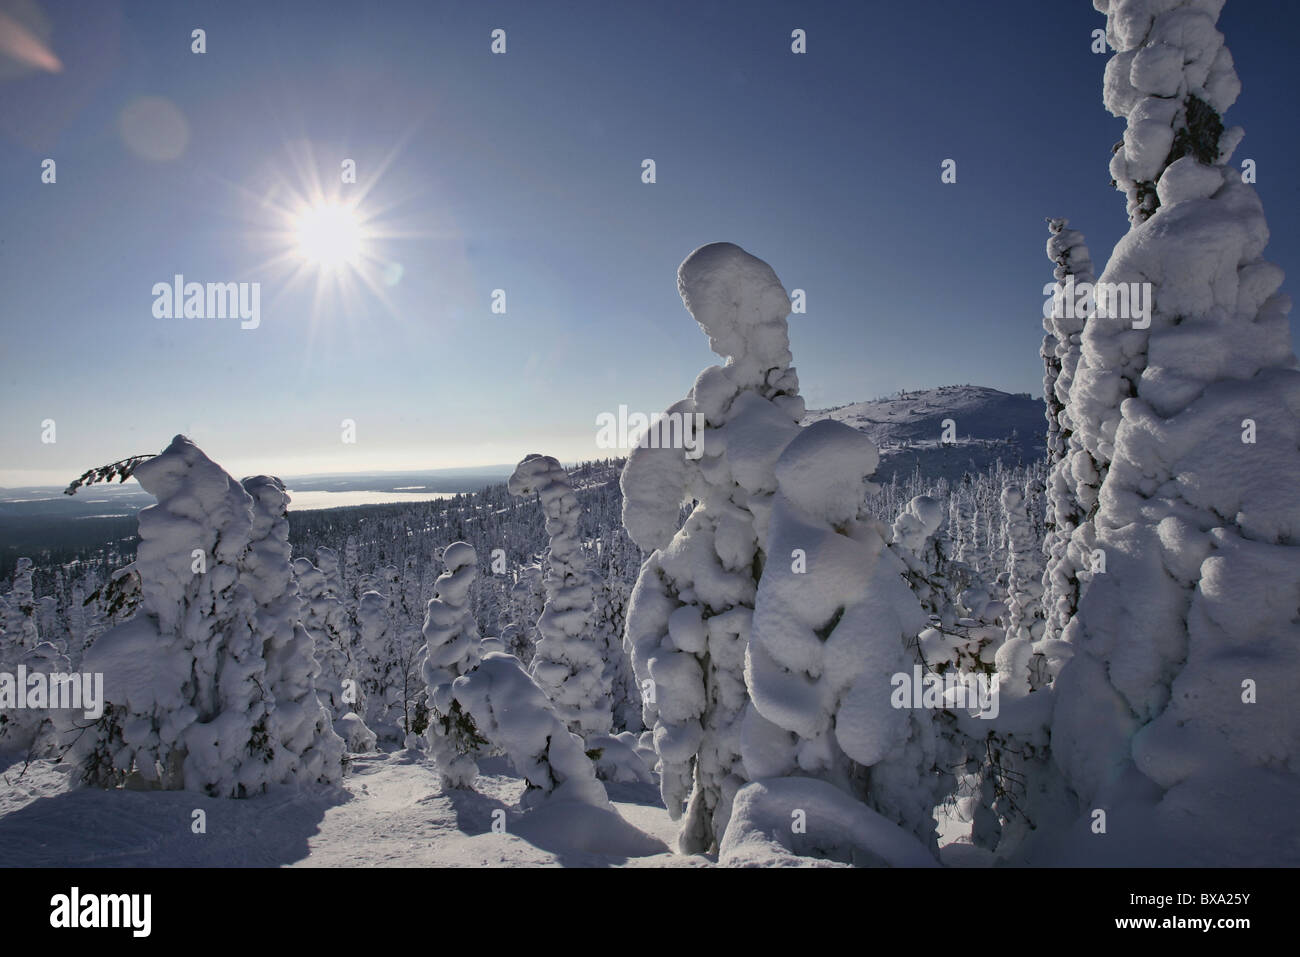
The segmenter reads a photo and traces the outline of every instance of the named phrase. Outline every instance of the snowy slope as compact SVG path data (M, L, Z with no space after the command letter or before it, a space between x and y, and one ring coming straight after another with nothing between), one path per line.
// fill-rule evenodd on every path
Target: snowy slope
M872 480L887 483L894 473L904 478L918 465L927 477L959 478L966 471L981 471L999 459L1007 466L1029 463L1045 456L1045 422L1042 401L1027 394L1009 394L987 387L964 385L923 390L822 410L809 410L802 421L805 426L824 419L834 419L868 434L881 452L881 462ZM946 418L955 422L957 443L943 447L940 443Z

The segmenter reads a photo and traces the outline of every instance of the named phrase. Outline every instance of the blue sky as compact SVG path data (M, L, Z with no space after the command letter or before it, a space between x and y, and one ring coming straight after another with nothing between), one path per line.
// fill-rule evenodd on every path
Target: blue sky
M676 295L675 267L698 244L731 240L770 262L787 288L807 290L808 314L790 317L792 347L807 403L815 408L945 383L971 383L1040 395L1041 288L1050 278L1044 217L1063 214L1085 233L1099 266L1127 226L1123 197L1108 186L1107 159L1124 126L1100 104L1105 56L1089 52L1090 32L1105 23L1086 0L791 3L106 2L0 2L0 12L41 10L58 74L0 63L0 273L4 356L0 361L0 485L58 482L126 454L158 450L183 431L236 475L449 467L513 462L534 451L569 460L597 456L595 416L609 410L659 411L683 395L714 356ZM1220 21L1245 89L1226 119L1247 129L1236 159L1254 158L1273 236L1268 257L1293 273L1297 259L1294 97L1300 68L1293 49L1298 7L1283 0L1230 0ZM359 183L336 188L369 219L368 271L378 286L334 281L317 297L314 278L270 262L286 253L286 212L318 182L337 183L342 159L356 159ZM179 272L192 282L261 282L261 326L245 331L236 320L155 319L151 287ZM129 122L143 101L183 117L184 138ZM807 30L808 54L790 53L790 31ZM507 29L507 54L491 55L489 33ZM940 183L941 160L957 159L958 183ZM40 183L43 158L57 160L57 183ZM489 311L494 288L506 289L506 315ZM190 53L193 28L206 30L207 53ZM641 160L656 160L657 183L641 183ZM356 443L341 442L341 420L356 421ZM56 443L41 443L44 419L56 421ZM175 158L159 158L148 142L170 144Z

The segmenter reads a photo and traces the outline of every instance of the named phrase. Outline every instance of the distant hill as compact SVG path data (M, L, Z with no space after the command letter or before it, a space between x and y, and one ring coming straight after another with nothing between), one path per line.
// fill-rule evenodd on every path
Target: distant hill
M967 471L981 471L1000 459L1007 466L1029 463L1046 456L1043 402L1027 394L1009 394L987 387L963 385L900 393L894 396L822 410L808 410L803 425L824 419L836 419L869 435L881 451L881 463L872 480L888 483L893 475L907 476L919 465L925 476L958 478ZM951 445L941 445L944 419L953 419L958 442Z

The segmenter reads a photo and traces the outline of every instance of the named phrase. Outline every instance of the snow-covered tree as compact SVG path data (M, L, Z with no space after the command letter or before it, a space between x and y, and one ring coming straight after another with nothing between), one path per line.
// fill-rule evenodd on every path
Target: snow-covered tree
M583 553L579 525L581 508L573 492L566 472L555 458L531 453L518 464L507 485L511 494L518 497L538 496L545 519L549 542L545 583L547 600L537 625L540 636L530 668L533 678L546 693L569 730L583 737L606 734L612 729L612 703L610 677L593 624L593 580Z
M644 727L641 716L642 700L629 653L624 647L623 639L625 631L627 605L630 599L632 583L622 577L608 576L598 583L593 630L604 664L603 684L608 684L611 693L613 728L617 731L641 731Z
M477 554L472 546L464 542L456 542L447 546L442 556L445 569L435 582L435 598L428 603L423 628L426 643L422 671L428 691L429 715L428 739L430 756L436 761L443 787L470 787L477 776L476 756L484 742L471 717L455 699L452 686L455 680L478 665L480 657L480 635L469 605L469 591L477 575Z
M976 509L974 495L968 473L960 485L955 489L950 501L950 534L954 543L953 553L954 560L969 568L973 565L975 558L974 530Z
M946 613L951 616L941 580L942 549L935 537L944 519L944 512L938 500L930 496L919 495L912 498L897 516L891 528L890 545L906 568L905 576L927 614L942 619Z
M887 546L888 527L860 512L868 477L878 464L878 451L866 435L831 419L805 427L789 444L774 467L779 488L772 508L766 563L757 594L744 672L753 702L741 738L745 766L752 778L802 776L822 778L862 801L937 853L933 810L939 798L935 735L929 710L894 706L891 679L895 675L910 676L920 660L910 648L928 619L904 578L906 566Z
M1044 362L1044 402L1048 424L1047 445L1049 475L1047 480L1046 533L1042 548L1047 560L1043 575L1044 637L1055 640L1076 610L1081 581L1090 569L1089 554L1082 541L1074 541L1074 535L1096 498L1095 482L1081 494L1079 485L1099 478L1099 471L1077 436L1070 415L1070 393L1082 351L1082 334L1090 308L1090 297L1080 291L1095 282L1092 261L1082 233L1069 227L1066 219L1050 219L1047 255L1055 264L1051 306L1043 320L1045 332L1041 352Z
M546 600L543 569L540 564L532 563L518 567L514 580L509 589L508 614L511 622L502 632L501 637L509 652L519 659L526 667L530 666L540 636L537 631L537 623L541 616Z
M105 786L124 781L134 786L201 791L213 796L239 797L257 793L274 781L274 743L270 718L274 706L267 683L256 601L240 570L253 532L252 500L243 487L184 436L177 435L164 452L139 464L134 477L158 502L139 512L139 543L135 565L142 595L136 616L102 635L86 654L82 669L105 674L106 715L77 739L83 779Z
M315 565L320 571L324 579L325 585L325 594L331 598L342 601L345 595L345 587L337 550L324 546L320 546L315 549L316 560Z
M21 557L17 560L10 593L0 602L0 629L12 653L16 657L36 647L41 641L37 615L37 605L33 590L33 561L27 557Z
M598 781L593 763L584 750L583 738L567 730L550 699L514 656L494 652L486 654L476 667L452 682L452 693L458 708L471 717L477 732L505 753L518 773L524 777L528 786L520 802L525 808L536 806L543 798L578 802L602 808L610 807L604 786Z
M364 711L364 700L353 661L351 623L344 604L333 590L324 568L314 565L308 558L298 558L292 563L299 588L302 622L315 639L315 653L321 670L316 681L317 695L335 720L350 712ZM318 549L318 558L329 549Z
M317 697L316 680L321 670L315 656L315 641L300 620L301 601L291 562L287 508L290 499L281 480L264 475L245 478L241 484L253 500L250 543L240 562L240 576L257 604L255 628L263 643L262 654L265 660L265 686L274 702L268 729L272 742L272 780L279 783L337 783L341 779L344 742L332 731L331 717Z
M344 544L343 557L339 569L338 580L341 585L341 590L336 594L344 603L350 613L354 611L356 603L359 599L360 567L359 546L355 536L349 535Z
M1032 642L1042 637L1044 626L1042 600L1042 567L1040 541L1036 536L1026 503L1027 499L1024 489L1010 484L1003 489L1001 500L1008 546L1007 564L1008 580L1008 611L1007 638L1022 638Z
M381 737L390 740L403 738L409 729L407 706L409 697L413 639L404 633L392 597L375 590L368 590L361 595L357 611L360 654L362 666L360 683L365 700L365 723ZM394 566L386 566L381 570L381 576Z
M1216 23L1220 1L1095 0L1107 15L1107 38L1116 52L1106 70L1105 103L1129 125L1110 168L1128 198L1133 227L1117 244L1100 283L1150 283L1150 312L1140 323L1112 308L1087 321L1069 414L1084 447L1103 469L1096 511L1089 523L1106 567L1093 575L1063 636L1077 649L1057 679L1051 746L1083 813L1110 808L1109 832L1125 829L1127 846L1153 841L1148 860L1197 859L1258 864L1296 860L1297 832L1292 809L1300 798L1295 762L1300 752L1300 727L1290 690L1300 685L1300 416L1300 373L1291 343L1281 269L1263 259L1268 232L1258 195L1230 163L1241 128L1223 129L1222 116L1241 88Z
M43 702L29 699L22 708L0 707L0 748L14 748L36 757L57 755L64 734L69 730L72 715L54 708L55 702L48 698ZM4 633L0 633L0 672L16 678L20 666L28 677L38 674L47 676L70 673L70 660L52 642L40 641L30 648L18 643L6 645ZM23 693L29 689L18 689L15 679L14 692Z
M732 798L746 777L740 755L740 724L748 698L744 683L744 659L757 584L764 562L763 543L776 481L773 470L777 456L796 432L804 409L788 343L789 298L769 265L734 245L717 242L695 250L678 269L678 287L685 305L727 364L705 368L686 397L672 406L633 450L622 475L623 522L634 543L650 554L641 569L628 610L626 635L638 681L646 688L643 719L651 729L662 766L661 791L671 817L683 819L678 845L688 853L714 849L726 826ZM679 528L681 505L696 502L684 525Z

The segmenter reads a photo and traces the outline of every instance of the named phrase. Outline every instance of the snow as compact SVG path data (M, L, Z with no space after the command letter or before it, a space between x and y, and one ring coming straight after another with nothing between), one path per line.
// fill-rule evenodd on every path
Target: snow
M823 866L832 861L863 866L933 867L938 864L922 843L895 824L827 782L807 777L765 778L745 785L736 796L730 822L719 852L719 862L727 866Z
M842 525L857 516L864 494L875 487L864 479L875 470L880 458L874 445L867 437L833 421L824 420L807 426L784 449L774 468L775 477L786 500L815 519L833 525Z
M673 855L666 846L676 831L652 788L642 784L617 785L610 808L558 801L528 812L517 806L526 784L499 758L484 759L476 791L440 789L435 767L409 752L355 754L342 786L307 790L277 786L255 800L233 800L184 794L77 788L70 783L70 767L43 760L34 762L19 779L23 761L0 755L0 773L11 783L0 791L0 841L6 865L17 867L277 867L454 867L521 866L534 867L711 866L707 858ZM192 833L192 812L197 806L206 813L207 834ZM505 823L502 833L492 830L497 819Z
M364 723L360 717L354 712L349 711L335 720L333 724L335 732L342 737L346 744L347 750L352 753L359 753L374 750L377 742L377 737Z

